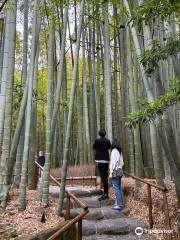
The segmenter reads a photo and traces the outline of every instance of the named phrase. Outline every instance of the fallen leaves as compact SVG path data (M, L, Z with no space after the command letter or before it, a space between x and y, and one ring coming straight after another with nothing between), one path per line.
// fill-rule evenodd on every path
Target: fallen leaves
M142 184L138 189L136 186L136 181L130 178L122 178L122 185L124 189L125 196L126 202L126 207L131 209L130 216L137 218L141 220L149 226L149 220L148 203L147 188L146 184ZM173 181L166 181L165 183L167 187L168 191L167 195L169 212L171 222L171 226L173 230L175 236L176 237L172 239L180 239L180 210L178 207L175 188ZM152 195L153 215L154 224L153 229L168 229L167 224L167 220L165 217L164 213L163 196L162 192L161 192L156 189L152 187L151 190ZM158 234L157 239L169 239L170 236L166 234L162 235ZM109 193L114 197L114 192L112 188ZM149 178L148 181L152 181Z
M5 211L3 211L0 215L0 224L1 226L0 239L3 239L3 234L8 232L13 229L17 232L18 236L29 234L35 234L43 230L44 230L48 229L57 225L61 222L62 218L58 217L56 214L56 208L57 204L54 199L50 197L49 202L49 207L45 209L41 206L38 195L38 191L34 190L28 190L27 193L27 207L25 211L21 212L18 211L18 190L12 190L14 191L10 193L10 200L7 207ZM42 214L44 213L46 219L45 223L41 223Z
M41 206L38 195L38 191L30 190L27 191L27 206L26 210L22 212L18 212L18 189L12 191L10 195L10 200L7 207L6 211L1 211L0 216L0 239L5 239L2 238L3 234L8 232L12 232L11 236L17 237L16 235L20 236L30 234L35 234L43 230L48 229L57 225L61 222L62 218L61 218L56 215L56 207L57 205L56 200L50 197L49 202L49 207L45 209ZM143 183L138 189L136 185L136 181L130 178L123 178L122 185L124 189L124 193L126 200L126 207L131 209L130 217L138 218L148 225L149 224L148 203L147 190L147 186ZM177 205L175 187L173 182L169 181L166 184L168 191L167 195L172 229L176 232L177 238L173 239L180 239L179 229L180 223L180 210ZM161 192L154 188L152 188L153 217L154 223L154 229L167 229L166 221L164 213L163 196ZM161 240L168 239L167 235L158 234L157 239ZM111 187L110 192L111 197L114 197L114 191ZM42 217L43 215L43 220L41 223ZM12 237L9 239L13 239Z

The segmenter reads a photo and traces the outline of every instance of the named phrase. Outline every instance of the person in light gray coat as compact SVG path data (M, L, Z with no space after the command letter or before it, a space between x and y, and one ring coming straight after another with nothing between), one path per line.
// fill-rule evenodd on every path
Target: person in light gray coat
M112 208L113 210L117 210L120 211L124 208L124 204L123 193L121 185L121 177L113 176L113 171L118 169L116 168L118 168L122 169L124 164L122 152L120 147L117 141L115 139L112 144L111 150L112 149L110 160L109 169L109 177L112 181L112 185L114 189L116 198L116 202L114 206Z

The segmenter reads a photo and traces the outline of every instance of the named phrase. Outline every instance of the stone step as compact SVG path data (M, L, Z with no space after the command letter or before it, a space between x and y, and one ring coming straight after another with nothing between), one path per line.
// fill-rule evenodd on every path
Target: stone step
M85 189L81 188L83 189L69 189L69 191L77 197L89 197L95 195L100 195L104 192L100 189Z
M122 218L108 219L95 221L89 220L83 220L82 228L82 232L84 236L89 236L98 234L103 235L101 234L108 235L125 235L131 233L135 233L135 229L136 227L140 227L144 229L146 228L147 230L147 225L143 223L139 220L134 218L124 217L120 217Z
M99 208L108 206L112 206L114 204L114 200L110 198L102 201L98 201L98 197L100 196L95 196L91 197L87 197L79 198L83 204L84 203L88 208ZM79 206L75 203L77 202L71 201L70 208L73 209L79 208ZM64 200L63 207L65 210L66 206L66 202L67 200L65 197Z
M135 228L140 227L143 229L148 229L148 226L137 219L128 217L129 213L130 213L130 209L125 209L120 212L112 210L111 207L114 203L114 199L107 199L102 201L98 201L99 196L102 194L102 191L98 189L75 187L68 187L67 189L80 199L89 209L89 213L84 217L82 224L82 228L83 240L156 240L155 236L151 234L147 234L143 233L142 235L135 235ZM74 218L83 210L78 208L72 200L71 206L70 204L71 210L71 217ZM59 197L59 186L50 186L50 192L51 196L55 197ZM66 203L66 197L63 202Z
M126 208L121 211L122 212L112 210L110 207L104 207L100 208L91 208L90 207L89 212L84 218L88 220L92 220L96 221L102 219L112 219L124 217L129 215L130 211L131 210ZM83 209L76 208L71 210L71 218L73 218L77 216L82 210Z
M91 236L83 236L82 240L156 240L156 237L152 235L148 234L144 234L140 236L138 236L132 233L125 235L98 235L98 234Z
M99 208L107 206L111 206L113 205L115 201L113 199L109 199L111 198L102 201L98 201L99 196L93 196L91 197L83 197L79 198L83 204L84 203L88 208ZM70 208L72 209L80 207L73 201L71 201ZM64 202L64 209L66 205L66 200L67 200L65 197Z
M130 229L129 224L127 224L123 217L119 219L103 220L96 221L83 220L82 227L82 233L84 236L88 236L98 234L114 235L118 234L122 235L130 233Z
M67 187L65 188L76 196L79 197L89 197L95 195L101 195L103 193L102 190L93 188L94 189L87 187L82 188L84 187L80 188L79 186L75 187L76 186L72 187ZM59 186L54 186L50 185L49 192L51 196L57 198L59 197L59 193L60 189Z
M112 199L111 198L103 200L104 201L100 201L98 200L99 196L93 196L89 197L81 197L80 199L83 203L87 205L88 208L100 208L102 207L109 206L113 205L115 201Z

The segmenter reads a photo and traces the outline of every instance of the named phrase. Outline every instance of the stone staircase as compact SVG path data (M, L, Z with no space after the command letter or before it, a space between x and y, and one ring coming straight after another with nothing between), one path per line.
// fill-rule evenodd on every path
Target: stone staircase
M152 240L157 239L153 235L143 233L142 235L135 235L135 228L140 227L143 229L148 229L148 226L139 220L134 218L128 217L129 213L130 213L130 209L124 208L121 212L112 210L111 207L114 203L114 199L107 199L103 201L99 202L98 197L102 194L101 190L95 189L90 189L84 188L80 189L80 187L72 187L67 189L72 192L76 196L85 204L89 207L89 213L85 217L82 224L82 228L83 240L143 240ZM50 194L55 197L58 197L59 193L59 187L50 186ZM71 207L71 217L73 218L82 210L77 208L77 206L73 205Z

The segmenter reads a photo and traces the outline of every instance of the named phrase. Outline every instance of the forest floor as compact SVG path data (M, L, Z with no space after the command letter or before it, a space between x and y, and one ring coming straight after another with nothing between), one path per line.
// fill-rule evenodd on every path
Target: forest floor
M40 231L53 227L59 224L63 220L56 215L56 211L57 201L50 196L49 207L44 210L43 208L41 206L38 195L38 191L34 190L27 190L27 209L23 212L18 212L18 189L12 189L9 202L6 211L0 211L0 239L5 239L5 237L1 237L6 233L11 235L12 237L6 239L13 239L17 236L29 234L35 234ZM130 217L134 217L139 219L148 224L148 210L147 193L147 189L146 185L143 185L137 190L135 181L129 178L123 178L122 185L124 186L124 190L126 201L126 207L131 209ZM171 182L166 182L167 187L170 192L167 193L170 213L171 225L174 233L180 233L180 210L177 205L174 184ZM154 229L162 230L167 228L165 221L165 217L163 211L162 197L162 193L152 188L153 209ZM159 234L156 234L157 239L170 239L167 234L163 236ZM43 211L45 211L46 220L44 224L41 221ZM114 192L112 188L110 190L110 195L114 198ZM180 234L178 239L180 239Z
M18 190L13 188L10 194L10 199L7 207L5 211L0 210L0 239L14 239L18 236L32 234L32 235L44 230L57 226L63 219L56 215L56 207L57 205L56 200L50 197L49 202L49 207L44 209L41 205L39 199L38 190L27 190L27 206L25 211L18 212ZM46 220L45 223L41 223L41 219L44 211Z
M139 189L136 186L136 181L130 178L123 178L122 183L124 189L124 193L126 197L126 207L130 209L131 211L129 216L137 218L141 220L149 226L148 203L147 188L146 184L142 184ZM178 208L176 197L175 186L172 181L166 181L165 183L168 190L167 196L168 200L168 206L170 215L171 227L173 231L174 239L180 240L180 208ZM153 215L153 219L154 223L153 230L168 230L167 223L164 213L163 197L163 193L154 188L151 188L152 195ZM154 234L159 239L165 239L169 240L171 235L167 234ZM151 180L147 179L149 181L156 182Z

